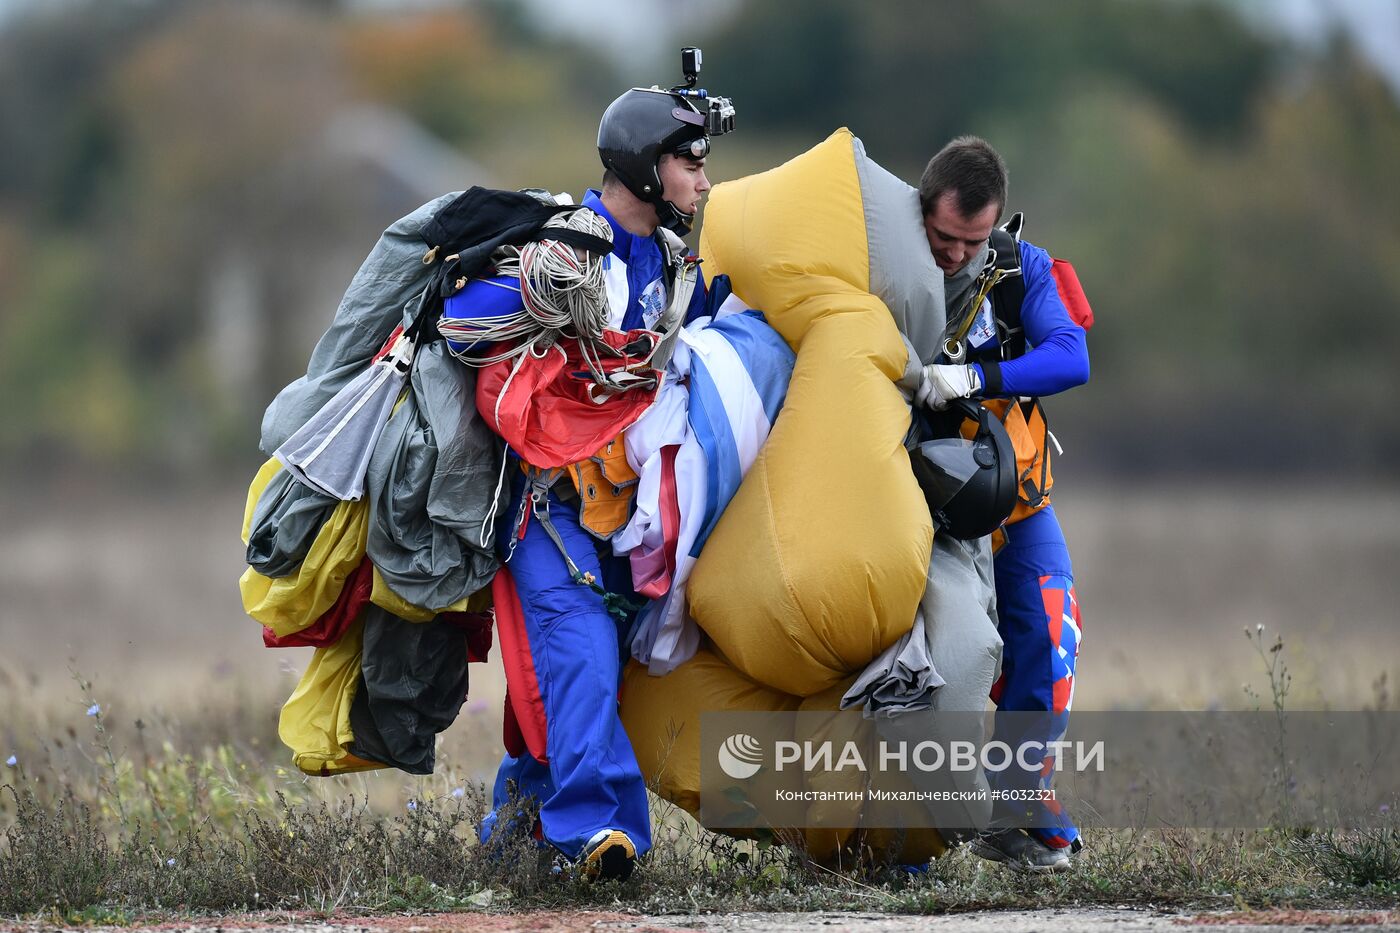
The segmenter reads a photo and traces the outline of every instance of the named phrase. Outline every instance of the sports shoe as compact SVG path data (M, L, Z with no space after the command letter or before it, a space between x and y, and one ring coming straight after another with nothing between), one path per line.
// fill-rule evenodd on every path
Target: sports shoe
M971 843L970 850L976 855L987 860L1004 863L1013 870L1035 872L1053 872L1071 868L1071 858L1082 849L1082 842L1078 838L1067 848L1053 848L1042 843L1020 829L988 830Z
M615 880L624 881L630 876L635 866L636 856L635 845L623 831L604 829L594 835L585 846L579 863L584 876L595 882Z

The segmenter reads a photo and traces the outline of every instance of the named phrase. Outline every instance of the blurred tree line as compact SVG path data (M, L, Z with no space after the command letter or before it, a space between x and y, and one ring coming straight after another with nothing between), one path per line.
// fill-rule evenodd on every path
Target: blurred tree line
M797 16L785 5L754 3L707 48L707 68L742 90L744 127L781 127L815 137L844 122L862 137L873 157L915 184L925 162L942 143L961 132L984 135L1004 153L1011 172L1011 208L1028 213L1027 238L1074 262L1099 319L1090 337L1093 382L1049 404L1063 436L1073 436L1076 468L1226 468L1360 470L1396 476L1400 420L1382 413L1400 386L1400 183L1400 114L1394 93L1339 35L1312 57L1250 27L1218 3L1075 0L1040 5L1001 0L977 3L862 4L809 0Z
M1077 468L1340 468L1394 475L1400 420L1379 415L1400 380L1392 360L1400 349L1400 188L1400 116L1394 94L1340 37L1315 56L1251 29L1220 3L1161 0L865 4L811 0L801 5L749 2L703 37L706 84L737 99L741 130L715 151L714 179L763 169L849 124L876 159L912 182L941 142L963 131L986 135L1008 157L1013 207L1028 213L1028 239L1074 261L1097 312L1091 385L1051 404L1062 434L1072 437ZM544 38L518 7L502 0L401 15L353 13L332 0L268 3L84 0L16 16L0 27L0 463L214 461L233 451L250 456L258 412L295 369L264 372L256 398L230 400L208 377L209 321L198 311L210 286L210 259L237 239L293 254L336 224L363 223L334 209L351 196L314 171L286 174L341 108L366 101L401 113L487 167L500 185L582 186L597 175L591 144L599 112L623 85L652 81L579 45ZM318 217L272 209L285 198L266 179L280 176L322 190ZM362 256L378 227L354 231ZM384 223L416 204L383 205ZM323 325L332 308L310 309Z

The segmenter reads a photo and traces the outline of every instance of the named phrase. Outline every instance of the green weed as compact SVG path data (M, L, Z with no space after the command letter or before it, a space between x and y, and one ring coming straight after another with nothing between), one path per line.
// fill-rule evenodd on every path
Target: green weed
M304 777L250 744L208 743L206 735L136 722L134 730L112 719L80 677L91 732L9 721L9 736L49 734L49 739L10 740L15 751L0 780L0 914L46 917L59 924L117 924L153 914L272 910L329 914L337 912L502 910L623 905L644 912L862 910L921 913L993 908L1112 904L1285 906L1400 902L1400 833L1394 825L1360 833L1216 832L1160 829L1092 832L1073 872L1049 877L1018 875L957 849L927 866L899 866L890 851L857 851L839 872L812 861L797 836L771 831L743 841L707 832L676 807L654 797L654 846L628 885L592 886L525 831L536 819L535 801L519 799L511 808L521 829L481 846L475 832L490 805L487 787L459 778L449 760L431 778L409 779L390 774L325 781ZM1260 643L1267 662L1279 656Z

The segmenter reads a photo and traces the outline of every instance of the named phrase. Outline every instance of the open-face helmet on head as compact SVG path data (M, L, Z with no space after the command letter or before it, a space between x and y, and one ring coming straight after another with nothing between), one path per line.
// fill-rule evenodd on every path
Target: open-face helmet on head
M630 89L614 100L604 113L600 123L597 146L602 163L635 197L656 207L659 224L681 235L689 232L694 218L665 199L658 165L665 154L700 160L708 155L712 137L734 129L734 108L729 98L711 97L705 89L693 87L700 65L700 49L682 49L682 57L687 83L666 90L658 87Z

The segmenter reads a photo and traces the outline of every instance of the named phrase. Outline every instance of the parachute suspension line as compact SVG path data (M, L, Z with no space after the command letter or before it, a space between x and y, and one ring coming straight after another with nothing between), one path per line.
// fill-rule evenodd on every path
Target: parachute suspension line
M482 521L482 530L478 542L481 547L485 548L489 547L488 541L493 540L496 519L499 509L506 470L510 455L509 445L502 445L502 460L497 482L489 511Z
M608 321L609 310L604 271L604 256L580 250L556 240L544 239L521 247L519 279L526 312L536 319L546 330L578 339L582 357L597 382L605 378L599 359L599 348L608 349L601 338ZM563 215L556 215L546 222L545 229L560 226L612 242L612 231L607 221L593 210L582 209Z
M457 319L443 317L439 320L438 331L448 340L473 346L481 346L496 343L510 344L510 348L494 355L483 355L472 350L458 351L447 345L450 353L469 366L477 368L514 357L524 352L532 341L523 339L537 337L538 326L522 310L513 314ZM488 278L481 280L492 286L519 292L518 286L505 285ZM505 249L518 253L512 246L497 251L497 255ZM511 274L501 269L501 263L497 262L497 268L504 274Z
M509 315L463 319L442 319L438 328L445 338L465 344L511 343L510 348L489 356L453 351L455 357L474 368L529 354L537 359L562 338L577 338L586 365L597 382L606 380L599 360L600 354L616 355L600 338L609 320L603 256L546 238L517 247L502 247L492 256L497 276L516 276L518 287L491 282L494 286L520 291L524 309ZM553 216L545 224L543 229L560 228L577 231L612 242L612 230L606 220L592 210L582 208Z

